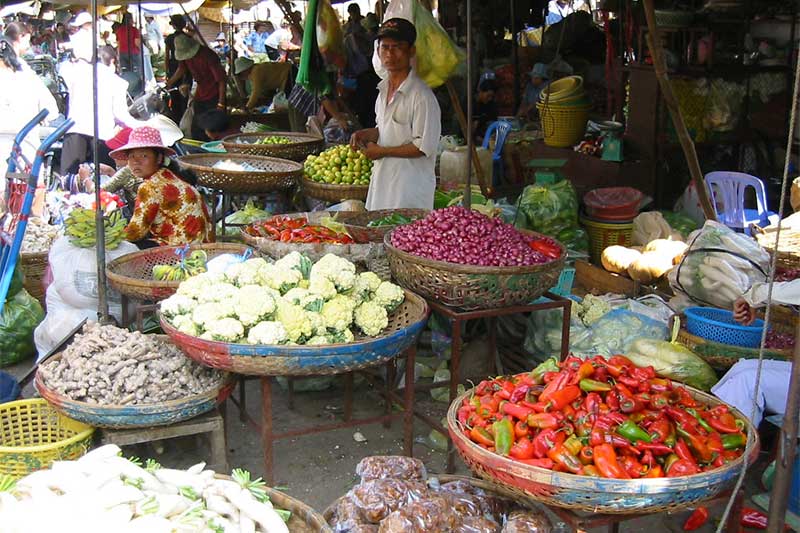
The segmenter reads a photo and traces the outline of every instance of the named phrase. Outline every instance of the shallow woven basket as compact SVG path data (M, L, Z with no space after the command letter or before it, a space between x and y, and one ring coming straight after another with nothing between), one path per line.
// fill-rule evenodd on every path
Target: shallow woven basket
M15 401L0 404L0 474L6 474L18 479L34 471L48 468L53 461L77 459L86 453L90 447L94 428L81 422L68 418L61 414L44 399L38 398Z
M732 462L720 468L694 475L680 477L624 480L593 477L557 472L525 464L489 451L474 443L458 427L457 412L464 399L474 393L473 389L455 399L448 410L447 419L450 436L460 456L471 470L491 484L495 491L517 500L528 499L549 505L594 513L620 514L657 513L681 509L712 498L728 489L734 484L744 462L744 456L748 455L748 464L752 465L759 452L759 441L757 431L741 412L729 406L734 415L745 422L748 440L744 454ZM717 405L723 403L710 394L686 387L695 398L706 404Z
M415 343L420 332L427 322L428 307L423 298L405 290L405 300L389 317L389 323L379 337L357 336L354 342L347 344L337 344L313 346L261 345L235 344L205 340L179 332L161 315L161 327L175 345L181 348L188 357L206 366L245 375L278 376L334 375L379 365L399 355Z
M226 137L222 140L222 144L228 152L260 156L268 156L302 162L310 155L320 153L324 147L324 139L310 134L293 132L268 132L266 133L237 134ZM260 139L273 136L286 137L293 141L288 144L254 144Z
M346 185L322 183L311 180L304 176L301 180L301 185L303 194L311 198L329 202L336 203L348 200L357 200L366 201L369 188L369 185Z
M775 250L775 233L773 229L766 231L754 225L754 236L759 244L769 252L777 254L777 265L786 269L796 269L800 268L800 230L790 228L782 229L778 246L777 253Z
M759 359L759 348L748 348L718 343L688 333L684 328L678 332L677 341L688 348L697 355L706 361L713 369L725 372L729 369L740 359ZM763 358L777 360L791 360L792 356L791 350L783 350L765 349Z
M190 154L176 158L180 166L195 173L198 179L198 185L230 193L247 194L257 194L285 190L295 185L303 172L302 164L289 160L241 154L232 154L228 153L218 154L208 153L206 154ZM212 168L216 163L229 160L242 165L246 163L259 170L227 170Z
M465 310L477 310L529 304L535 300L556 284L565 265L566 249L559 244L562 253L558 259L538 265L513 267L490 267L458 264L419 257L400 250L391 245L391 232L383 239L393 278L403 287L448 306ZM540 234L525 230L518 230L532 236L545 238Z
M160 281L152 279L152 268L157 265L174 265L178 263L179 259L175 252L181 246L162 246L139 251L124 255L108 263L106 267L107 278L112 287L122 294L135 299L147 301L159 301L174 295L181 281ZM189 252L199 249L204 250L210 259L223 254L235 254L240 255L250 248L242 244L232 243L210 243L190 245Z
M429 212L429 210L423 209L387 209L364 212L352 215L343 223L348 232L355 241L359 243L375 242L382 243L385 235L398 226L392 225L377 227L369 227L368 224L373 221L378 220L393 214L397 214L414 219L419 219L425 217Z
M28 293L39 301L43 306L45 303L45 292L42 281L48 265L48 258L49 252L20 252L19 264L24 275L24 287Z

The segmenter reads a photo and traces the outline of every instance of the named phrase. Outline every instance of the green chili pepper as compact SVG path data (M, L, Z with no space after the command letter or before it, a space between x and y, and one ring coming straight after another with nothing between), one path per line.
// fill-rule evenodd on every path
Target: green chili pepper
M746 442L746 438L744 434L740 433L733 433L731 434L725 434L721 437L724 450L730 450L737 449L745 446Z
M530 376L533 382L537 384L543 383L543 377L545 373L550 372L557 372L560 370L557 359L552 357L539 365L531 371Z
M634 422L630 420L626 420L617 428L616 432L621 436L633 443L642 442L650 443L652 440L651 436L643 429Z
M695 409L691 408L684 409L697 420L701 426L705 430L709 433L713 433L714 431L708 423L699 415Z
M514 430L513 425L509 419L505 418L492 424L492 428L494 433L494 439L495 449L497 453L504 456L508 456L514 439Z
M606 383L595 380L585 378L580 380L579 385L581 390L585 392L606 392L612 390L612 386L608 383Z

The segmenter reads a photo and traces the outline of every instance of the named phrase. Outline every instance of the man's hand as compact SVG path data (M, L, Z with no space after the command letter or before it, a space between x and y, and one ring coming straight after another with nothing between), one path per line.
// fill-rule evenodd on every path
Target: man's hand
M367 142L368 135L368 131L363 129L354 132L351 136L350 145L353 150L358 150L365 146Z
M365 147L361 149L361 150L367 158L374 161L383 158L385 155L384 148L373 142L369 142Z
M742 298L740 298L735 301L733 308L733 312L734 320L745 326L751 325L755 320L755 310Z

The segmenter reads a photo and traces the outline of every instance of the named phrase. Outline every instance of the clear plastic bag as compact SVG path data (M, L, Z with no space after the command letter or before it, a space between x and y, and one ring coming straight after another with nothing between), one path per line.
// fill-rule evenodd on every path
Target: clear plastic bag
M29 358L36 352L33 340L34 330L44 318L44 311L40 303L24 289L19 289L13 297L8 298L0 313L0 366Z
M574 188L569 180L563 180L554 184L532 185L525 187L518 202L519 211L525 216L526 228L557 238L561 232L578 228L578 202L576 193Z
M427 488L421 481L410 481L399 479L375 479L363 482L351 491L351 498L357 508L361 518L366 522L376 524L382 521L397 510L406 507L427 495Z
M392 478L406 480L423 480L427 479L427 471L424 463L420 460L415 458L403 456L372 456L364 458L360 461L356 468L356 474L364 481Z

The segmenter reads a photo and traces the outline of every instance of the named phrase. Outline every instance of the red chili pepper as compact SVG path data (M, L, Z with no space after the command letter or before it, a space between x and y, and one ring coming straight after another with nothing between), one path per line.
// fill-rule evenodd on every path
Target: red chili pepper
M608 442L594 447L593 449L594 463L600 473L603 477L615 479L629 479L629 476L623 467L619 463L614 449Z
M644 478L657 478L664 477L664 473L663 468L659 465L655 465L645 474Z
M670 418L685 429L695 433L699 432L699 425L696 419L684 410L677 407L666 407L664 410Z
M530 428L526 422L522 420L515 423L514 429L515 437L518 439L523 437L527 437L530 433Z
M619 459L620 464L631 478L639 478L646 473L647 470L638 460L631 456L626 455Z
M728 412L716 416L704 411L700 414L706 422L715 430L721 433L738 433L740 429L734 416Z
M655 443L639 443L635 445L635 449L646 451L654 455L659 456L668 455L673 453L673 449L670 447L663 444Z
M709 515L708 508L701 506L696 509L688 518L683 525L683 529L686 531L690 531L698 529L702 526L708 521Z
M657 443L664 442L668 437L672 428L671 424L667 418L663 416L661 416L650 422L648 426L648 430L653 441Z
M741 517L740 524L745 527L762 530L767 529L768 521L768 516L763 512L747 507L743 507L741 511Z
M651 409L658 410L662 410L670 405L669 399L665 393L659 392L650 395L650 399L648 403Z
M706 443L706 438L702 437L698 434L685 431L679 423L677 426L677 431L680 436L688 441L688 443L695 453L701 462L710 462L712 458L712 454L711 451Z
M663 378L654 378L649 380L650 387L651 391L658 392L670 392L673 388L670 380Z
M457 418L459 422L462 426L466 425L468 421L470 414L475 410L469 405L462 405L459 409L457 413Z
M637 388L640 382L641 381L631 376L619 375L616 379L617 383L622 384L633 389Z
M679 477L697 474L700 472L699 467L695 464L684 459L679 459L673 462L667 470L667 477Z
M286 229L280 232L280 241L283 242L290 242L292 238L291 230L290 229Z
M529 242L529 246L534 250L542 254L551 259L559 258L562 252L560 248L556 245L541 239L537 240L533 240Z
M555 464L562 467L573 474L582 474L582 464L574 454L568 450L564 444L562 444L547 451L547 457L554 461Z
M677 396L679 404L685 407L698 407L701 405L688 392L684 387L675 387L674 391Z
M482 396L488 394L491 387L491 380L482 380L478 385L475 390L475 395Z
M470 439L474 442L478 444L482 445L486 447L494 447L494 438L490 435L486 429L479 427L473 427L470 431Z
M524 460L532 459L534 456L534 446L532 440L526 436L516 440L509 451L509 456L515 459Z
M576 412L577 412L573 401L573 404L568 404L562 407L560 411L564 418L571 421L575 419ZM581 399L577 397L576 402L580 403Z
M555 430L555 429L550 428L542 430L533 440L534 448L534 457L539 458L543 458L547 455L547 451L552 448L563 443L566 438L564 434Z
M563 370L551 381L547 385L537 400L541 402L547 403L555 393L565 388L570 380L570 372Z
M682 439L678 439L674 447L674 451L679 458L690 462L696 465L696 461L689 448L686 442Z
M594 459L593 452L593 448L590 446L583 446L579 452L578 457L581 462L585 465L592 464Z
M544 401L549 406L549 410L562 410L567 405L581 396L581 391L579 387L575 385L569 385L552 393L547 400L543 400L540 395L540 401Z
M511 416L518 420L527 420L529 416L533 414L533 410L507 401L500 402L499 408L500 412Z
M649 381L647 380L657 377L654 369L652 366L640 367L633 365L629 369L629 374L637 380L641 382L644 381Z
M606 368L602 366L597 366L592 376L591 376L594 380L602 382L608 382L609 378L609 374Z
M580 364L576 370L575 374L569 384L575 385L579 384L582 379L588 378L594 373L595 369L594 365L590 361L586 361L582 360Z
M514 402L512 403L517 403L525 399L530 389L530 385L526 384L522 384L517 386L511 394L509 401Z
M599 394L595 392L589 392L584 399L583 404L585 409L587 413L595 415L599 413L599 407L602 402L602 400Z
M611 412L618 412L620 409L620 401L618 395L614 392L606 394L605 400Z
M724 451L724 447L722 439L719 433L715 432L709 434L706 441L707 446L710 451L715 453L720 454Z
M532 466L552 470L556 464L551 459L544 457L546 458L538 458L523 460L519 460L519 462Z
M530 427L542 429L547 429L556 428L560 423L562 419L558 413L536 413L534 414L530 414L526 419L527 425Z

